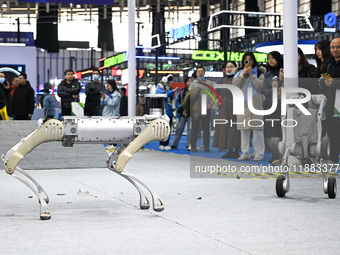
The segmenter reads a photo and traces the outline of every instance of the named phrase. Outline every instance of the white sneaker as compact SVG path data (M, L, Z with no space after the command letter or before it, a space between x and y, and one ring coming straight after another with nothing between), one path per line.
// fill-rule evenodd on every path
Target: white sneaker
M173 148L169 145L167 146L163 146L164 148L164 150L171 150Z
M159 146L159 150L165 150L165 146L161 145Z

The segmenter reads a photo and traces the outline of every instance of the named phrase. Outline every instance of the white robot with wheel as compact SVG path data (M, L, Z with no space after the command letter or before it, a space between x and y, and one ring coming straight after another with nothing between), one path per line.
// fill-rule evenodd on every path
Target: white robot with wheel
M299 160L299 164L303 170L317 159L319 159L319 164L323 177L323 185L324 193L328 195L329 198L335 198L337 190L336 184L336 180L334 176L328 178L326 174L329 169L323 166L328 166L327 161L330 155L330 139L326 136L322 138L322 120L323 110L326 103L326 97L323 95L312 95L306 106L311 115L305 115L295 106L289 106L287 110L287 115L283 116L282 120L289 121L287 116L291 115L294 120L299 124L293 128L294 136L294 143L288 144L287 140L289 128L283 128L283 138L279 145L279 150L282 156L283 155L281 163L283 167L291 166L296 163L289 162L291 155ZM279 197L283 197L289 192L290 186L289 171L285 171L284 175L278 175L276 182L276 192Z
M52 217L48 206L49 198L44 190L33 177L29 175L18 166L19 162L30 152L41 143L55 141L60 141L64 147L72 147L74 143L103 144L121 144L110 156L106 164L110 170L118 174L127 180L136 188L139 193L141 209L148 209L150 206L149 200L138 185L138 182L149 191L152 197L153 209L158 212L163 211L164 207L162 202L158 195L146 184L138 178L125 170L125 166L134 154L147 143L153 141L160 141L166 139L170 133L169 119L167 115L164 115L164 95L148 95L146 98L146 115L139 117L117 117L109 116L87 117L65 116L62 120L52 119L42 123L44 120L39 120L38 128L33 131L8 150L7 154L1 156L7 173L14 177L26 185L37 195L40 205L40 218L43 220L48 220Z

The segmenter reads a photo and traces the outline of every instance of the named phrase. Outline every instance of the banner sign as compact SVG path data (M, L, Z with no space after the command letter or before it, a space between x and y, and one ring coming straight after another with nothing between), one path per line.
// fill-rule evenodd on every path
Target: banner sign
M175 41L182 38L189 36L193 34L193 26L191 23L176 29L172 28L170 29L169 33L169 37Z
M0 43L18 43L17 32L0 32ZM34 38L33 36L33 32L20 32L20 43L25 43L26 46L34 46L35 44Z
M216 51L195 50L194 50L192 54L192 58L193 60L214 61L224 61L224 52ZM244 52L229 52L228 50L227 55L227 61L234 61L239 62L241 61L244 54ZM254 53L257 62L266 62L267 60L267 53Z

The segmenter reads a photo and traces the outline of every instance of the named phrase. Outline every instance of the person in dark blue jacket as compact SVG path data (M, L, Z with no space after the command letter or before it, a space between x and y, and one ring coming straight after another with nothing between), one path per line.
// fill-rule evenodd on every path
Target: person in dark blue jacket
M50 93L49 89L47 88L45 88L44 91L43 108L44 112L44 116L48 119L54 118L56 105L56 100Z
M162 78L160 82L157 86L156 94L165 94L168 96L167 97L163 99L165 100L166 114L167 114L170 120L169 125L172 126L173 110L172 102L174 98L174 92L176 92L172 89L171 84L173 80L173 76L171 75L167 75ZM172 148L173 147L169 146L170 134L168 138L166 141L161 141L160 143L159 150L171 150Z

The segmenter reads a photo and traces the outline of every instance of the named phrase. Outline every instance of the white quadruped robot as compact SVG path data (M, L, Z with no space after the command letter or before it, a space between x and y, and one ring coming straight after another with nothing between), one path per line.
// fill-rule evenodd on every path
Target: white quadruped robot
M282 120L288 120L291 116L298 124L293 129L294 135L294 139L293 143L287 142L288 128L283 128L283 137L282 142L279 143L279 150L282 156L281 166L291 170L308 171L309 166L317 159L320 161L314 165L322 172L323 178L323 189L325 194L328 194L328 198L336 198L337 189L335 176L328 177L326 175L330 167L327 161L330 155L330 139L326 136L322 137L322 120L323 110L326 103L326 97L323 95L312 95L311 100L306 103L307 109L312 115L307 116L302 113L301 110L294 106L289 106L287 110L287 115L282 118ZM288 193L290 188L289 171L285 171L283 175L278 175L276 182L276 194L280 197L284 197L286 193ZM301 162L294 166L294 163L289 162L289 156L293 156Z
M150 192L152 199L153 209L158 212L163 211L164 207L162 202L158 195L146 184L138 178L125 170L125 166L132 156L136 152L147 143L153 141L160 141L166 139L170 133L169 119L167 115L164 115L164 95L146 95L146 115L139 117L115 117L109 116L87 117L65 116L62 120L52 119L42 123L44 120L39 120L38 128L23 138L8 151L2 158L5 166L6 172L25 184L37 195L40 205L40 218L43 220L48 220L52 217L48 205L49 199L43 188L39 185L37 181L19 167L18 166L19 162L30 152L41 143L55 141L61 141L63 146L72 147L74 143L115 144L121 144L109 157L107 161L107 165L109 169L123 177L131 183L139 192L141 209L148 209L150 206L149 200L138 185L137 182L144 187Z

